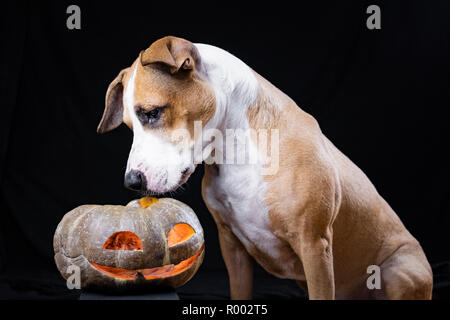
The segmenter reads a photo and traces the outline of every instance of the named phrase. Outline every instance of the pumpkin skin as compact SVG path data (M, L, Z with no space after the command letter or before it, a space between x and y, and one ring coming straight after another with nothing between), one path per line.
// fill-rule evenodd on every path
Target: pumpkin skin
M155 287L179 287L191 279L203 261L204 253L204 239L203 230L193 210L182 202L169 198L145 198L131 201L127 206L109 205L82 205L67 213L60 222L56 230L53 243L57 268L66 280L73 274L67 272L69 265L80 266L81 287L101 291L116 292Z

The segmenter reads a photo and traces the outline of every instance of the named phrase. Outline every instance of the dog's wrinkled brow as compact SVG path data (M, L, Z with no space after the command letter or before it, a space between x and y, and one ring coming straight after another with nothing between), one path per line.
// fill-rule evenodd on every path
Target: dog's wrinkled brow
M159 107L165 107L165 105L153 104L146 104L138 103L134 105L134 111L137 112L140 110L146 111L147 112Z

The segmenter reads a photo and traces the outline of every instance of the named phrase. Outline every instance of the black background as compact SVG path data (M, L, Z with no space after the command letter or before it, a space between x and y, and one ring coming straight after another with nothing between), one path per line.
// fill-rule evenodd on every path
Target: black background
M17 1L2 5L0 75L1 110L0 191L0 298L76 298L77 293L66 290L53 262L52 236L58 223L66 212L81 204L124 204L138 195L123 188L123 177L133 133L124 125L106 135L96 135L96 127L103 111L106 88L122 68L130 65L140 51L162 36L175 35L196 42L212 44L230 51L295 100L298 105L318 120L324 133L367 174L382 195L398 214L408 229L421 243L435 273L435 298L449 297L450 226L449 199L448 119L447 110L450 105L450 1L349 1L296 3L295 7L277 6L232 4L223 2L157 4L147 1L102 2L98 1ZM203 170L200 165L184 189L171 195L191 206L197 213L206 234L206 258L196 277L179 291L181 298L228 298L227 276L218 245L216 227L201 198L200 185ZM255 284L255 298L304 298L293 281L276 279L257 268ZM371 3L381 6L382 30L368 30L366 9ZM81 6L81 30L68 30L66 9L71 3Z

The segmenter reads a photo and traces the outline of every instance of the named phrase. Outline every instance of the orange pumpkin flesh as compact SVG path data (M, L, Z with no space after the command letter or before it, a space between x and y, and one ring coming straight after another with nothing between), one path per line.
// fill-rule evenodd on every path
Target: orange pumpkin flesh
M170 277L181 273L186 270L190 268L204 249L204 244L197 253L193 256L187 259L182 261L175 265L171 264L159 267L151 268L147 269L129 270L120 268L104 266L96 264L91 262L90 264L95 268L100 271L110 276L126 280L133 280L137 278L140 273L147 280Z
M124 250L139 251L143 251L142 243L138 236L132 232L126 231L120 231L122 232L117 232L108 238L103 247L103 249L116 250Z
M168 243L169 247L170 247L187 240L195 234L195 232L193 228L188 224L184 223L178 223L171 229L168 235Z

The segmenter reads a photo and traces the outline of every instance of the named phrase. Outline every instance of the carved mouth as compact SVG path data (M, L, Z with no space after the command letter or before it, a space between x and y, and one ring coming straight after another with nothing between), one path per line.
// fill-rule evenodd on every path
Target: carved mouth
M97 264L90 262L93 267L99 271L109 276L116 278L127 280L134 280L141 277L145 278L146 280L159 279L170 277L177 275L189 269L193 265L200 255L204 249L204 245L203 244L199 251L191 257L182 261L175 265L173 264L166 265L159 267L144 269L131 270L120 268L105 266Z

